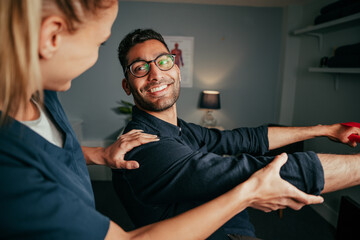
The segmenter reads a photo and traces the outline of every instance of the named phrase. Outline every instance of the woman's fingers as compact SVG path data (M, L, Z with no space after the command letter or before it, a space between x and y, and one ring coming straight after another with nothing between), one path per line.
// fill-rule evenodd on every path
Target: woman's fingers
M127 133L120 136L118 140L106 149L106 161L108 166L112 168L129 169L135 169L139 167L139 163L133 160L125 160L124 158L126 153L130 151L134 148L144 144L156 141L159 141L159 138L155 135L145 133L141 130L132 130Z
M289 189L290 191L288 195L289 197L290 198L299 203L307 205L312 204L319 204L323 202L324 200L321 196L317 196L305 193L306 192L301 191L289 183L287 182L285 182L289 184Z
M275 157L273 161L267 165L267 167L272 168L278 172L279 172L281 168L287 161L288 157L286 153L283 153Z
M267 212L288 207L297 210L301 209L305 205L323 203L323 198L319 196L310 195L303 192L288 182L284 180L280 177L280 170L282 166L286 163L287 159L287 154L283 153L274 158L274 160L264 168L255 173L249 180L253 179L256 184L253 190L256 194L255 199L250 206Z

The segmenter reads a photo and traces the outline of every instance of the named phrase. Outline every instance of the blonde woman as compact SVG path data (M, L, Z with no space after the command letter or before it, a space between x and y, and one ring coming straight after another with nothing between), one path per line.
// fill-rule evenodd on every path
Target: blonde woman
M233 216L248 206L267 211L288 207L299 209L304 205L322 202L322 198L305 194L280 178L279 169L286 161L286 154L281 155L265 168L257 172L248 180L227 193L199 207L173 218L126 233L116 224L95 210L94 199L86 164L100 164L115 168L126 168L130 169L139 167L135 161L124 161L124 154L135 146L157 140L156 136L144 134L138 131L133 131L123 136L109 148L81 148L57 98L56 92L69 90L73 79L88 69L97 61L99 47L110 35L112 25L117 15L118 5L116 0L0 0L0 112L1 116L0 139L0 239L178 239L204 239Z

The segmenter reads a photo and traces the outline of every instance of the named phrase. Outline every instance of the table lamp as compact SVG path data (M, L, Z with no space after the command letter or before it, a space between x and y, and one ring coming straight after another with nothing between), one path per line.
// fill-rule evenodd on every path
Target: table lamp
M200 101L200 108L207 109L207 110L202 120L202 126L207 127L212 127L216 126L217 122L215 118L212 114L213 109L220 109L220 93L217 91L204 90L206 91L202 91Z

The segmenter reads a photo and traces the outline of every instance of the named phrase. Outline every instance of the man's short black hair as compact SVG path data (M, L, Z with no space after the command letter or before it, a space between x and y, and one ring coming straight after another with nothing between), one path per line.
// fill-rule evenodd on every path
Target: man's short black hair
M163 38L160 33L157 32L152 29L137 29L132 32L126 35L120 43L118 49L118 57L124 72L125 77L127 78L126 68L128 64L128 62L127 55L131 48L136 45L136 44L145 42L145 41L154 39L160 41L166 48L169 52L169 49Z

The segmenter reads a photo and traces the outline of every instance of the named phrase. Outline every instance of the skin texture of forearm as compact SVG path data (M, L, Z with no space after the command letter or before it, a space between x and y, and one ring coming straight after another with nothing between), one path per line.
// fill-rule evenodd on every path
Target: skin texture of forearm
M344 155L322 154L317 154L322 164L324 171L325 185L322 193L326 193L346 188L360 184L360 154L350 155Z
M326 130L326 126L318 125L319 126L303 127L269 127L268 130L269 150L272 150L286 145L305 140L313 138L319 136L325 135Z
M360 135L360 129L356 127L351 127L340 124L333 124L331 125L320 125L308 127L269 127L268 132L269 150L275 149L289 144L313 138L322 136L327 137L331 140L345 144L346 144L352 147L356 147L357 143L349 140L348 138L351 134Z
M87 165L92 165L94 164L99 165L103 165L103 160L102 156L103 154L104 148L100 147L89 147L81 146L85 159Z
M239 212L249 206L268 212L269 211L287 207L290 207L297 210L306 204L315 204L324 202L322 197L305 194L289 183L281 178L279 173L281 168L285 163L287 159L287 154L281 154L265 167L255 173L246 181L233 189L209 202L175 217L137 229L128 233L124 232L119 226L112 222L111 223L106 239L145 239L150 240L157 239L205 239L217 229Z
M130 232L126 233L118 226L111 221L109 230L106 239L142 239L140 240L149 239L180 239L178 240L187 239L205 239L213 233L215 229L219 228L236 214L246 208L249 203L249 194L239 194L246 191L242 190L243 186L240 185L237 187L213 201L207 203L200 206L195 209L188 211L173 218L165 220L159 223L155 223L135 230Z
M246 194L239 194L239 188L233 190L213 201L207 203L197 208L197 209L188 211L174 218L169 219L160 224L150 225L140 229L138 233L133 233L141 239L145 239L140 236L146 236L150 239L180 239L178 240L187 239L205 239L213 233L215 229L219 228L236 214L246 208L249 200L245 199ZM137 240L137 237L133 238ZM171 233L171 236L168 234ZM163 233L167 232L167 234Z

